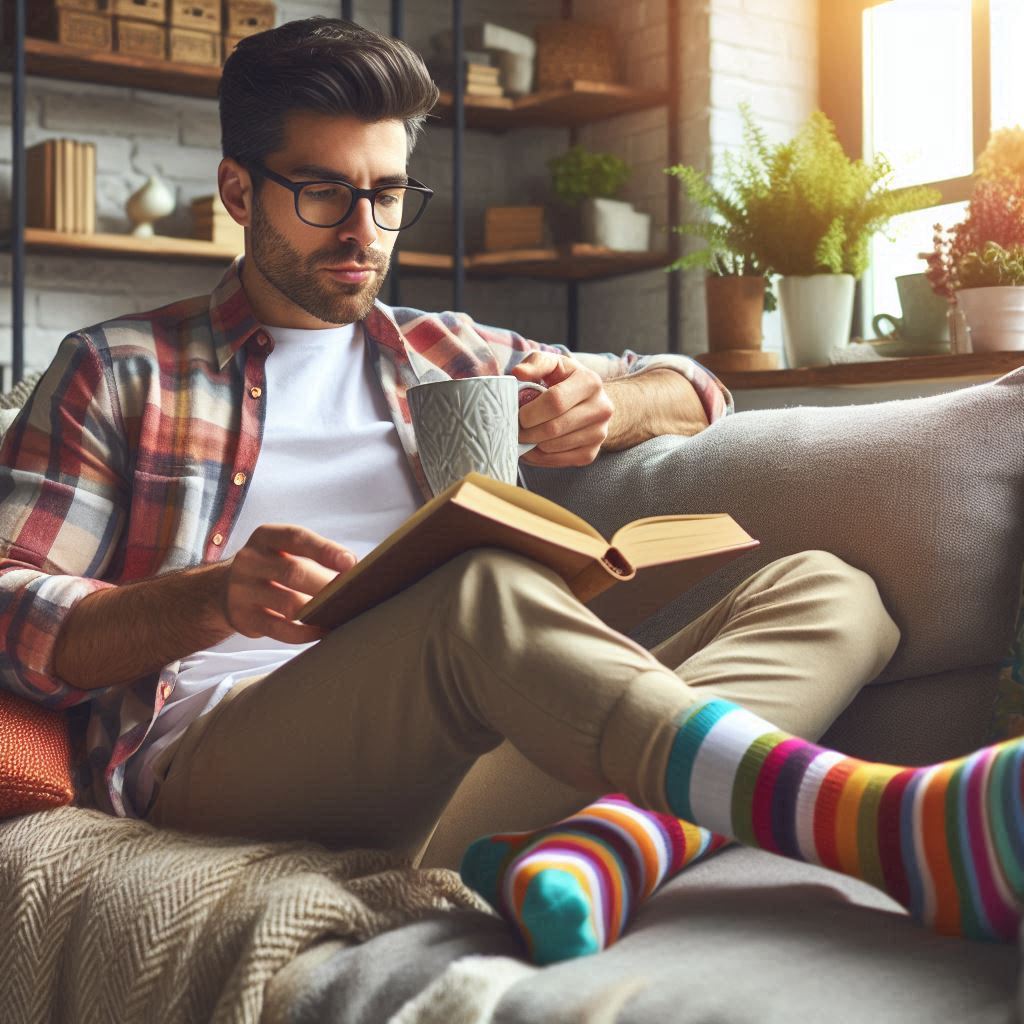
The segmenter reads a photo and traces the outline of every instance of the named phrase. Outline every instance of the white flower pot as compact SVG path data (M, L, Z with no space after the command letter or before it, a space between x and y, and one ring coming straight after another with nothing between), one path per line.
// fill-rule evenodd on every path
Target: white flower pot
M624 251L645 251L649 248L650 234L650 215L636 211L631 204L623 201L603 198L585 199L581 205L581 213L584 239L591 244Z
M1024 350L1024 286L995 286L957 290L956 298L971 332L970 336L973 351L991 351Z
M784 349L788 367L828 365L833 350L848 345L851 331L855 280L853 275L824 273L807 276L785 276L779 282L779 301Z

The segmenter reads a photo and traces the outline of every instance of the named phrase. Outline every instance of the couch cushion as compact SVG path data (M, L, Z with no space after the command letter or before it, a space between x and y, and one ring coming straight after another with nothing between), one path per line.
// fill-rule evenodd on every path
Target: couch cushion
M727 511L763 544L666 606L632 634L650 647L707 609L757 568L784 555L806 549L826 549L871 575L903 635L898 650L878 682L994 664L1006 656L1019 604L1024 541L1024 367L996 381L937 396L848 407L806 407L738 413L693 438L659 437L628 451L605 454L591 466L572 470L523 469L528 485L575 510L606 534L640 515Z

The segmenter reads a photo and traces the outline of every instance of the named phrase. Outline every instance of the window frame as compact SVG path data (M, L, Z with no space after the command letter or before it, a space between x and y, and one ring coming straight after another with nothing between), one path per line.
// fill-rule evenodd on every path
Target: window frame
M866 128L865 115L864 44L863 13L870 8L884 5L892 0L819 0L819 107L835 124L838 139L849 156L855 159L864 157ZM969 200L974 182L974 167L991 134L991 55L990 0L971 0L972 118L973 165L971 174L938 181L919 181L912 184L935 188L941 197L936 206ZM858 281L854 324L855 332L864 336L865 316L862 281Z

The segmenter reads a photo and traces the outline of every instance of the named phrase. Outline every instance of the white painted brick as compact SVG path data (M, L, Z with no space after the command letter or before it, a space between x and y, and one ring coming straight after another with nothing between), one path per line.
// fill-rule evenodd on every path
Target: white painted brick
M132 171L145 177L156 174L173 181L182 180L204 183L212 188L216 180L216 173L220 158L219 151L194 147L182 147L175 142L154 139L141 142L136 146L131 163Z
M710 21L710 38L712 42L723 42L744 47L756 51L764 51L770 53L784 53L787 49L787 39L793 27L771 18L738 13L714 7L712 11Z
M69 333L81 327L89 326L125 313L137 308L135 301L127 290L117 293L105 293L81 292L64 289L58 291L42 290L37 293L37 308L36 323L39 327Z
M72 134L87 124L90 133L119 136L176 137L178 132L177 114L164 106L147 102L122 91L121 95L104 96L98 103L97 97L70 90L62 94L54 94L43 97L42 126L51 131Z
M221 143L221 134L220 121L215 107L211 106L205 111L190 111L182 114L180 123L181 129L180 140L183 145L201 147L216 150L219 154Z

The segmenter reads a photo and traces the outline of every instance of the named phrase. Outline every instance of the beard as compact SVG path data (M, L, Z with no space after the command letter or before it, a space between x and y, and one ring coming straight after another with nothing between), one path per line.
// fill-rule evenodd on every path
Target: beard
M388 255L377 250L363 249L355 243L334 243L306 255L299 252L269 223L258 200L254 204L251 228L251 255L257 270L286 298L310 315L327 324L347 324L363 320L371 310L389 269L390 259ZM323 267L354 263L374 271L366 282L359 284L335 281L320 272Z

